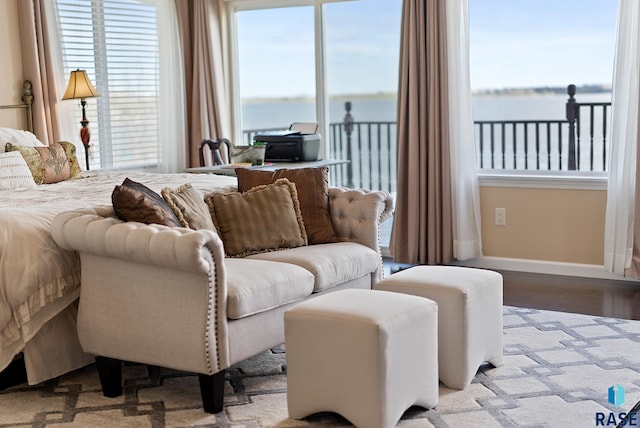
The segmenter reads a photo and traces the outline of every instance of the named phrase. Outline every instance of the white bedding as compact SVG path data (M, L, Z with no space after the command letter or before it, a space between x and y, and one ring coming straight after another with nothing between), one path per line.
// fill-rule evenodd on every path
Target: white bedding
M159 193L163 187L176 187L185 183L190 183L203 193L224 186L235 185L236 179L232 177L204 174L155 174L136 172L97 171L84 173L83 178L59 183L41 185L36 189L0 190L0 371L4 369L37 333L46 322L65 309L79 296L80 276L80 261L75 253L61 250L52 239L49 233L50 222L58 213L71 209L91 206L111 204L111 192L116 184L121 184L125 177L142 183Z

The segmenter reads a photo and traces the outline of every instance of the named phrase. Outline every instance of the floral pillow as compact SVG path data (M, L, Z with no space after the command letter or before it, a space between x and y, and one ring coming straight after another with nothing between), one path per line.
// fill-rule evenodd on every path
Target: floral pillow
M53 143L48 146L38 147L19 146L8 142L5 147L6 152L17 151L21 153L29 168L36 184L47 184L54 183L71 179L79 178L82 173L75 153L76 151L75 146L68 142L61 141Z

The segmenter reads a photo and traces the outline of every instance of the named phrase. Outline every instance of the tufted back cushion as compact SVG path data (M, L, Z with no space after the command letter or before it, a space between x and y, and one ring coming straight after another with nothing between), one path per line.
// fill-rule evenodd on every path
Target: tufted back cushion
M380 191L369 191L354 189L331 188L329 194L330 210L335 230L339 240L355 242L365 245L377 251L379 250L378 235L378 224L385 220L391 215L392 207L392 199L388 193Z

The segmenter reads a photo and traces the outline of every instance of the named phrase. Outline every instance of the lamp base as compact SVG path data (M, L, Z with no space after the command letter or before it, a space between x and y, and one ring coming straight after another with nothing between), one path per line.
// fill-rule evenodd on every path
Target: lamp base
M89 122L87 121L83 121L83 126L80 131L80 138L83 144L85 151L86 170L88 171L90 169L89 162L90 138L90 133L89 128L85 125Z

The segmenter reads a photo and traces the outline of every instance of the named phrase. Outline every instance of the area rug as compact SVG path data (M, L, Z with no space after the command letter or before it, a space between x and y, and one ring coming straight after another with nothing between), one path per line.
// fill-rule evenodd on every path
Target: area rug
M621 412L626 413L640 400L640 321L634 321L511 307L504 307L504 365L498 368L487 365L480 369L472 384L463 391L453 390L441 385L438 405L433 409L411 408L405 413L398 427L574 427L617 426ZM284 427L349 427L349 422L334 413L324 413L301 420L288 419L286 403L286 357L284 347L278 347L234 366L228 370L224 411L214 416L202 412L197 376L163 369L159 379L150 379L145 366L125 365L125 394L113 399L103 397L95 368L90 366L39 386L18 385L0 393L0 427L226 427L241 428Z

